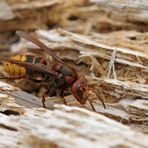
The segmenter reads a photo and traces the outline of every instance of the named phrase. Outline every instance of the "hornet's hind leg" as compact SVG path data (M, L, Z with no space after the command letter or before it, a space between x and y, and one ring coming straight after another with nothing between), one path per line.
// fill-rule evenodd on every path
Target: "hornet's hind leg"
M47 89L42 96L42 103L44 108L46 108L45 103L47 94L48 95L50 91L51 90Z
M54 87L49 86L46 90L42 96L42 103L44 108L46 108L45 104L46 98L46 96L52 96L57 93L56 92L56 91Z
M60 89L56 90L57 89L51 86L45 91L46 92L42 95L42 99L43 107L46 108L45 104L46 98L46 96L50 95L48 96L50 96L55 93L56 93L57 97L59 97L64 104L67 105L66 98L65 100L64 94L64 90L58 90Z
M57 97L58 97L62 100L65 105L67 105L67 104L66 100L64 96L64 90L57 90Z

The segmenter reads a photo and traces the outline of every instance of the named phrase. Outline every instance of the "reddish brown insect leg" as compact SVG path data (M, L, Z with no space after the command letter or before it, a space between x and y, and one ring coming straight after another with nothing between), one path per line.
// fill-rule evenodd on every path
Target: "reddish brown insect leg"
M95 111L96 113L96 110L94 106L90 100L89 101L89 102L94 112Z
M102 99L93 89L89 88L89 90L92 90L94 92L101 102L104 108L105 110L106 108L106 106L103 100Z
M101 102L104 108L105 110L106 108L106 106L104 102L100 96L95 93L97 95Z
M67 104L66 100L64 96L64 91L62 90L57 90L57 95L66 106Z
M44 108L46 108L45 104L46 98L46 97L49 93L49 89L47 89L42 96L42 103Z
M45 103L46 98L45 100L46 94L43 94L42 97L42 103L44 108L46 108Z

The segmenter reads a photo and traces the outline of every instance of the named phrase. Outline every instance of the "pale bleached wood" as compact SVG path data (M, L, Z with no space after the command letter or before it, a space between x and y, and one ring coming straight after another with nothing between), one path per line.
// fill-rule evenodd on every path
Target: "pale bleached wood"
M21 10L28 9L26 10L31 9L36 9L41 8L39 9L49 7L55 5L55 4L59 4L61 2L58 0L49 0L51 1L47 0L44 0L44 2L39 0L35 0L37 1L29 1L26 3L21 2L23 3L19 2L21 3L16 3L15 5L15 3L11 6L12 10L18 11L16 10Z
M5 0L1 0L0 3L0 21L4 21L14 19L14 15L12 11L10 6L9 5Z
M100 7L106 9L111 9L107 11L113 10L113 14L111 15L114 15L118 17L120 16L121 17L126 18L127 13L128 13L130 17L129 19L134 21L138 20L138 19L142 21L146 21L147 23L148 19L148 16L147 11L148 5L147 0L141 0L143 1L136 0L132 1L134 0L117 1L117 0L112 1L108 0L89 0L94 3L95 3ZM117 11L121 11L123 12L119 14L115 13L115 9ZM120 19L119 17L118 19ZM136 12L138 13L135 13Z
M42 107L43 106L42 103L42 99L28 93L23 91L22 90L18 88L8 84L0 81L0 93L4 94L4 100L3 98L3 94L1 98L6 105L7 105L7 101L6 103L5 100L5 96L6 98L10 97L9 101L10 100L12 99L10 98L15 98L16 103L17 103L22 106L24 106L28 108L38 107ZM53 109L53 103L51 103L50 101L46 103L47 108L49 109ZM12 102L14 102L14 101L10 101L10 103L8 102L11 105Z
M129 147L142 148L146 148L148 144L147 136L140 133L132 130L128 127L116 122L101 115L82 109L74 107L69 107L58 105L56 105L54 110L52 111L47 110L43 109L26 109L24 114L19 117L11 116L7 116L0 114L0 122L1 130L0 134L1 140L0 145L3 147L10 147L8 146L17 147L21 142L21 147L30 147L34 146L38 148L39 147L47 147L51 146L53 148L58 147L69 148L67 147L75 148L79 148L84 147L88 148L93 147Z
M100 32L109 32L113 30L125 29L126 30L134 30L147 31L147 25L148 21L147 17L147 1L145 0L139 2L139 0L121 1L115 1L111 2L108 0L105 1L101 0L69 0L71 1L63 0L51 0L53 1L44 0L44 2L41 0L33 1L27 0L29 1L18 1L6 0L8 3L11 10L13 10L14 19L10 20L6 22L0 22L0 30L7 31L19 29L27 29L45 28L49 25L53 25L54 23L57 25L75 32L80 32L84 34L88 34L92 31ZM32 24L36 21L36 25ZM40 9L40 11L36 10ZM5 19L5 17L2 18Z
M147 109L148 100L129 99L125 99L120 101L117 103L105 103L107 108L105 110L98 99L99 98L92 98L93 100L93 104L97 112L102 114L108 117L118 121L122 123L124 123L130 126L139 130L140 131L147 133L147 124L148 120L147 115L148 110ZM0 111L6 113L4 112L10 111L10 115L11 114L21 114L24 112L24 108L26 108L42 107L42 105L41 98L36 97L21 90L5 83L4 82L0 82L0 88L2 95L1 93L0 98L1 104ZM70 95L66 97L66 99L68 106L75 106L83 108L88 108L86 109L93 110L88 102L83 106L79 103L76 100L72 95ZM55 97L46 97L46 102L45 102L47 109L53 110L53 105L56 104L63 104L63 103L59 98ZM16 103L20 105L21 105L21 107L17 105L16 104ZM12 109L13 112L11 112ZM140 124L143 123L142 125Z

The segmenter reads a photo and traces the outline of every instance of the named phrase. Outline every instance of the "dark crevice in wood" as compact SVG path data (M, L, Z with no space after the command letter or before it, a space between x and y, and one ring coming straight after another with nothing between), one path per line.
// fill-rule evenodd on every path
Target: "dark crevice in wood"
M8 130L14 131L18 131L16 128L2 124L0 124L0 128L4 128Z
M10 110L4 110L6 111L1 111L0 113L7 115L7 116L12 115L20 115L20 113L16 111Z

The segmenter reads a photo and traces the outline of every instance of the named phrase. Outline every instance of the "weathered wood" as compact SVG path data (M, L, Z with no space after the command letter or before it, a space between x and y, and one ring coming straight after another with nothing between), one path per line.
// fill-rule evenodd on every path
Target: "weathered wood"
M113 97L122 98L124 94L125 98L138 97L147 98L148 96L147 78L148 70L148 62L147 64L148 58L147 45L143 44L138 48L122 48L114 46L103 44L94 39L94 37L90 36L86 36L74 33L69 32L64 30L59 29L57 30L53 30L48 32L46 31L36 31L41 36L42 40L45 44L51 48L58 49L58 52L60 52L60 57L87 64L91 66L89 70L93 77L88 78L89 82L95 85L98 84L97 87L99 87L102 85L106 92L110 90L109 95L113 90ZM23 42L13 47L12 50L27 48L37 48L32 44ZM69 48L69 55L65 54ZM101 80L97 78L101 76ZM131 41L130 45L134 44ZM138 50L141 46L141 51ZM93 83L93 78L96 83ZM78 52L73 53L74 50ZM103 40L105 41L109 38ZM114 90L112 89L114 86ZM115 98L114 99L115 102Z
M28 0L27 2L22 0L18 1L6 0L5 4L7 2L13 16L14 17L10 17L10 20L7 19L7 22L1 21L0 24L0 31L6 31L22 29L29 30L27 29L47 28L50 26L59 26L63 28L67 28L68 30L76 32L80 32L84 34L88 34L92 31L101 32L108 32L122 29L126 30L130 30L147 31L148 29L147 24L148 26L148 21L147 9L148 7L147 0L143 0L139 2L139 0L121 1L115 1L111 2L108 0L69 0L71 1L63 0L64 1L58 0L51 0L53 1L44 0L44 3L42 0L32 1ZM4 11L6 15L1 19L9 18L9 13L6 11Z
M14 19L14 16L12 11L9 5L5 0L1 0L0 3L0 21L4 21Z
M18 88L3 82L0 82L0 93L4 94L4 98L5 96L6 98L10 96L10 98L15 98L15 102L20 105L23 106L27 107L28 108L38 107L42 107L42 102L41 98L39 98L26 92L25 92ZM46 103L48 109L53 109L53 104L51 102L47 102L49 103ZM4 102L7 105L8 102L5 102L5 98L4 100L2 96L1 100L2 98ZM13 101L14 102L14 100L10 102L10 105Z
M82 109L74 107L69 107L58 105L56 105L53 111L46 110L42 108L34 109L25 109L25 113L20 116L7 116L0 113L0 135L1 139L0 144L1 147L9 147L11 144L11 147L19 147L21 143L21 147L30 147L34 146L38 148L39 147L49 147L49 146L53 148L58 147L68 148L69 147L73 148L89 147L87 148L94 147L127 147L146 148L148 144L148 136L144 135L141 133L132 130L128 127L116 122L101 115Z
M148 132L148 46L148 35L146 31L148 31L148 5L147 0L112 1L108 0L72 0L68 1L64 0L38 0L34 1L30 0L0 0L0 50L7 53L3 55L9 55L8 50L12 44L18 40L18 36L14 34L16 30L28 30L53 28L58 26L64 29L54 29L49 31L41 30L36 31L39 38L58 55L69 64L75 68L79 76L83 75L87 78L89 86L105 101L107 109L104 109L98 97L91 91L89 91L89 96L97 112L91 112L92 108L88 102L83 106L75 99L73 95L67 95L70 91L65 92L65 97L68 105L64 106L62 101L56 97L46 97L46 110L42 106L42 100L34 95L40 96L45 89L36 84L29 84L29 81L11 83L24 89L34 94L26 93L18 88L0 81L0 147L56 147L140 147L148 147L148 136L134 130L138 130L147 134ZM28 53L33 52L34 54L41 55L41 49L25 40L21 39L18 44L13 45L11 49L12 53L26 52ZM0 65L0 75L5 75L5 73ZM53 60L50 56L46 55L46 58ZM118 121L118 123L112 120L111 119ZM122 125L127 124L129 127ZM51 63L49 61L49 68Z
M92 98L93 100L93 104L97 112L102 114L117 121L124 123L130 126L134 129L138 129L140 131L147 133L148 131L147 129L148 125L148 118L147 114L148 112L147 108L148 100L129 99L125 99L120 101L117 103L106 103L106 109L104 109L102 105L98 99L96 98ZM36 97L32 95L22 91L19 89L5 83L1 82L0 83L0 92L4 95L1 95L1 100L2 104L1 108L0 108L2 112L7 112L7 110L11 110L15 112L19 111L19 107L20 106L16 107L17 106L14 102L14 97L16 103L22 106L20 110L22 110L19 112L23 112L25 107L26 108L42 107L42 105L41 98ZM72 95L66 97L66 99L68 106L74 106L86 108L90 110L92 110L92 109L89 103L87 102L84 106L80 105ZM53 105L56 104L63 104L63 103L59 98L55 97L47 97L46 100L46 105L47 109L53 110ZM142 125L140 124L143 123Z

